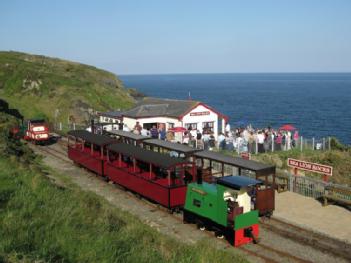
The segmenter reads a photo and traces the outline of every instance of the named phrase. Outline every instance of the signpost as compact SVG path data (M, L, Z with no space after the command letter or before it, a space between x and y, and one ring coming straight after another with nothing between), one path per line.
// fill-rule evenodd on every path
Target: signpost
M297 174L297 169L313 172L321 174L324 174L323 179L326 183L328 181L328 177L331 176L332 176L333 168L332 166L322 165L324 164L313 163L295 159L289 158L288 157L287 164L288 166L294 168L294 172L296 176Z

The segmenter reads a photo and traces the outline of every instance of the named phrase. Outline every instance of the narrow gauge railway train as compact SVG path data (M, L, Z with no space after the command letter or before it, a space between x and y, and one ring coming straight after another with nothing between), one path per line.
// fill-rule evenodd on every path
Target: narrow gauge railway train
M213 182L205 182L202 177L202 173L197 171L195 162L184 158L171 157L168 155L149 150L130 144L119 142L108 136L94 134L83 130L79 131L69 131L68 136L68 157L76 163L136 193L173 211L182 209L184 222L195 223L202 230L206 229L213 230L217 237L226 237L235 247L252 242L256 242L259 234L259 228L258 224L259 212L252 203L255 199L255 190L263 181L243 176L224 176Z

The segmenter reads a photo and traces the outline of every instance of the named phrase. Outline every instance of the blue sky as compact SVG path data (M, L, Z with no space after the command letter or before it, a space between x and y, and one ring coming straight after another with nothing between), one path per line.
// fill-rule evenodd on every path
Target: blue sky
M351 72L351 0L267 0L179 1L132 1L102 1L79 1L1 0L0 5L0 50L13 50L53 56L89 64L112 71L118 74L188 73L263 72Z

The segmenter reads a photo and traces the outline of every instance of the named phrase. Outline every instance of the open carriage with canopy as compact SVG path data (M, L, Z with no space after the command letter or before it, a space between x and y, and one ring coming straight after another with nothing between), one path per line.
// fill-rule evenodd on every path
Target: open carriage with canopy
M255 209L259 210L260 214L270 216L273 212L275 208L275 166L265 164L250 160L243 159L243 158L224 155L213 151L198 151L193 154L197 167L197 172L201 174L205 182L214 183L220 178L227 175L245 175L259 180L262 183L255 185L252 191Z
M107 160L105 169L107 177L112 181L146 198L162 205L172 210L183 207L185 201L187 184L194 180L193 174L195 169L194 164L181 158L171 157L167 155L148 150L130 144L118 143L107 146Z
M106 161L106 146L112 143L117 142L112 137L105 136L94 134L84 130L74 130L68 132L68 157L76 163L83 166L99 175L104 176L104 161Z

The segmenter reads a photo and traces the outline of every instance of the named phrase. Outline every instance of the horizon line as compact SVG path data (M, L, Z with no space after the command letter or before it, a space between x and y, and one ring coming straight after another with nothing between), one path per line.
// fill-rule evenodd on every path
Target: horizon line
M137 76L158 75L197 75L216 74L224 74L222 75L229 74L351 74L351 71L309 71L301 72L297 71L277 72L266 72L262 71L264 72L202 72L182 73L118 73L114 72L116 75L121 76Z

